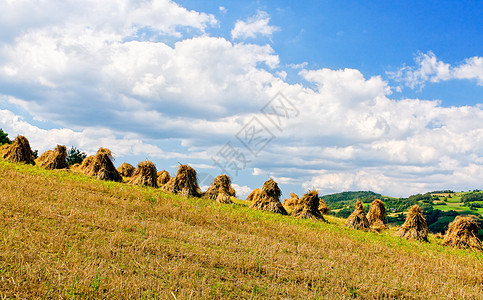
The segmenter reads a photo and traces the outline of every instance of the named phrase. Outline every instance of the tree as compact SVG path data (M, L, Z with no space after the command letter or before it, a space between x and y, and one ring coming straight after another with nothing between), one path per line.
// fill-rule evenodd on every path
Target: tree
M77 163L82 163L82 162L87 156L88 155L84 152L81 152L80 150L73 146L68 150L67 155L67 162L69 166L73 165Z
M8 137L8 134L3 131L3 129L0 129L0 145L7 144L13 143L12 142Z

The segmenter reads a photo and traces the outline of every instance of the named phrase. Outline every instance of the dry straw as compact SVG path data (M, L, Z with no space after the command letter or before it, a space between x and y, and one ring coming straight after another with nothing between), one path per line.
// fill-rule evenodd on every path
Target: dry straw
M20 135L15 138L12 144L6 144L1 147L1 154L4 159L14 162L18 162L35 165L34 157L29 143L26 137Z
M424 241L428 241L428 230L426 221L422 213L421 208L417 205L413 205L410 209L407 215L404 223L399 229L396 233L397 236L408 239L419 240Z
M157 171L155 166L151 161L147 160L139 163L128 183L135 185L143 185L153 187L158 187L157 182Z
M37 165L49 170L58 169L68 169L69 167L67 161L67 153L65 145L58 145L54 150L48 150L45 152L38 158L36 160Z
M291 217L292 216L300 218L312 219L325 220L319 209L319 202L318 191L314 190L315 191L310 191L303 195L295 204L291 213Z
M323 199L319 198L319 206L318 208L322 215L323 214L329 214L330 210L330 209Z
M483 245L478 236L479 227L476 221L471 217L457 216L454 221L449 224L448 229L444 237L443 244L444 245L450 246L458 248L468 248L481 251L483 250Z
M375 199L371 204L370 208L367 215L367 218L369 222L371 229L375 230L376 231L381 231L385 229L387 229L386 220L386 209L384 203L379 199Z
M157 172L157 183L159 187L163 187L166 183L168 183L171 178L171 177L168 171L164 170Z
M126 177L132 177L133 173L134 175L135 167L128 163L124 162L124 163L120 165L117 169L121 176Z
M235 197L235 191L231 185L231 179L226 175L220 175L215 178L213 182L206 192L203 197L214 200L221 203L225 203L229 204L232 203L231 197Z
M202 194L198 185L197 180L197 173L193 168L188 165L180 165L177 173L175 177L173 177L167 182L163 188L165 191L181 195L187 197L187 196L200 197Z
M281 192L276 182L269 178L264 184L261 190L255 190L251 193L247 199L252 201L251 207L259 210L263 210L281 214L283 215L287 215L287 212L283 206L280 201Z
M287 208L293 209L293 207L297 204L299 199L298 195L294 193L290 193L290 197L292 198L285 199L283 202L283 206Z
M355 207L355 209L351 215L348 218L345 223L346 226L350 228L357 229L369 229L370 226L363 207L363 203L359 200L357 200Z
M113 181L122 182L122 178L121 176L114 166L112 160L112 154L110 150L106 148L99 148L96 154L91 156L87 157L78 168L80 170L87 176L94 176L102 180L109 180Z

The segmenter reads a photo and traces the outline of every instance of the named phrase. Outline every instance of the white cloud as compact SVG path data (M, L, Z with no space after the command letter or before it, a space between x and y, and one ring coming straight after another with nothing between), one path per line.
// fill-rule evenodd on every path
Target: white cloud
M94 153L101 147L107 147L113 152L115 156L136 155L144 154L150 157L161 158L178 157L183 156L176 153L169 153L162 150L157 146L145 143L139 138L126 138L128 137L119 138L115 132L107 128L90 128L80 131L76 131L66 128L45 130L30 124L21 117L16 115L8 110L0 110L0 124L2 124L2 129L9 134L9 138L13 139L17 135L23 135L28 138L32 149L38 149L40 153L53 148L58 144L69 146L75 146L90 154Z
M439 102L414 99L392 100L390 85L378 75L366 79L358 69L306 69L307 63L288 67L302 69L299 73L314 89L300 83L290 84L285 81L287 74L279 65L279 57L269 45L255 45L244 42L234 43L224 38L208 36L202 31L216 22L211 15L187 10L170 1L146 1L135 4L120 0L116 2L92 2L86 7L76 2L30 6L20 1L0 11L0 28L1 36L5 41L0 48L0 91L5 97L4 104L29 113L35 121L47 120L60 129L42 129L40 125L35 126L8 110L0 110L0 124L10 135L25 134L35 148L44 151L58 144L74 145L93 153L101 146L106 146L119 155L146 155L150 157L173 158L172 165L178 156L200 168L212 167L211 158L228 140L246 154L254 176L268 175L287 185L303 184L304 188L317 188L324 193L349 189L368 189L397 196L437 188L477 188L483 178L483 107L473 106L444 108ZM481 80L482 58L474 57L457 66L451 66L438 60L433 53L420 56L417 68L401 70L400 76L416 87L428 81L436 82L453 78ZM235 136L255 116L277 136L255 157L240 144ZM282 92L300 112L299 116L283 120L282 128L276 128L260 110L277 92ZM268 25L270 16L261 13L234 28L232 35L238 39L261 35L270 36L276 28ZM180 38L169 45L155 36L167 34ZM237 193L244 195L250 191L239 177ZM33 9L40 11L31 19L26 18L21 8L32 14ZM189 27L197 33L186 35L182 27ZM52 10L59 11L52 19L46 18ZM157 18L169 13L169 18ZM21 17L30 22L21 22Z
M136 1L123 0L107 1L99 1L89 0L80 2L71 0L67 0L59 2L55 1L4 1L0 3L0 28L8 28L8 30L0 30L0 39L17 36L22 33L42 28L55 27L71 27L76 24L97 32L103 32L123 36L136 35L138 30L148 29L153 30L160 34L170 35L180 37L179 27L187 27L196 29L202 32L209 26L214 26L218 22L213 15L185 9L171 0L158 0Z
M415 59L416 67L404 66L397 71L388 73L392 78L398 81L403 82L409 87L413 89L417 88L421 89L425 86L426 82L430 82L435 83L455 79L476 79L479 85L483 85L483 57L474 57L466 59L463 63L457 66L452 66L449 64L437 59L436 55L430 51L427 53L420 53Z
M238 20L235 25L231 32L232 39L240 39L255 38L259 36L264 36L271 37L274 32L279 30L279 27L269 25L270 17L267 13L263 11L259 11L255 16L251 17L246 21Z
M236 192L236 197L240 199L246 199L248 195L254 190L247 186L243 186L236 184L232 184L232 185Z

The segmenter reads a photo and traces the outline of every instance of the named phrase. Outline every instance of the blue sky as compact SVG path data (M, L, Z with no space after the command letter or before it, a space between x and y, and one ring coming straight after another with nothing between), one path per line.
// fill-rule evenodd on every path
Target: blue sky
M42 152L63 143L93 154L99 147L107 147L114 151L117 165L125 161L133 164L148 159L174 174L178 163L189 163L198 170L203 185L220 173L229 172L241 198L271 177L278 181L285 196L292 192L300 193L316 188L323 194L348 190L369 190L393 196L403 196L438 189L468 190L481 187L483 176L483 22L481 1L178 1L159 0L138 1L119 0L102 2L50 1L44 2L8 1L0 3L0 126L13 137L20 133L28 137L33 147Z

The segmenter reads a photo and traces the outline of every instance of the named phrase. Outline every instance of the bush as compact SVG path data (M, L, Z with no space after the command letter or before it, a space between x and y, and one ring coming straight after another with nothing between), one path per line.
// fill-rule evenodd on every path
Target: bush
M3 131L3 129L0 129L0 146L4 144L10 144L13 142L8 138L8 134Z
M468 193L470 194L466 194L461 197L461 201L466 203L467 202L483 201L483 193Z
M77 163L82 163L82 162L87 156L87 154L83 152L82 152L78 149L75 147L73 146L68 150L67 155L67 162L69 166L73 165Z

